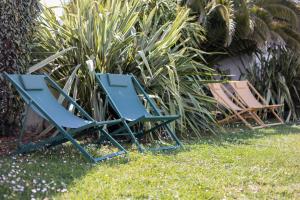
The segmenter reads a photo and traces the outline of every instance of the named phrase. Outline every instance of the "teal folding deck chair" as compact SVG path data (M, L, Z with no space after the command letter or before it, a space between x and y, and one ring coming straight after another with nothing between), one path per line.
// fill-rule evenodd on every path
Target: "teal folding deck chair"
M137 146L140 152L146 151L140 144L137 137L154 131L159 128L163 128L166 132L173 140L176 144L172 146L162 146L158 148L150 148L147 150L154 151L162 151L176 149L183 146L179 139L177 137L174 132L172 132L168 125L171 122L179 118L179 115L169 115L163 116L160 112L153 100L151 99L137 80L133 75L111 74L96 74L96 79L101 87L105 93L109 103L115 111L119 116L120 118L125 119L124 124L120 129L115 131L110 134L113 135L126 135L130 136L132 140ZM152 126L149 130L144 130L143 126L139 129L133 129L134 126L143 123L148 122L159 123ZM153 114L149 113L139 97L137 92L141 92L144 98L150 106Z
M102 128L106 125L107 126L122 123L122 120L102 121L100 122L96 121L89 115L76 103L74 99L69 96L47 75L28 75L10 74L4 73L4 76L9 80L19 93L24 100L26 104L42 117L54 125L59 132L57 135L34 143L22 144L22 139L24 131L24 126L27 119L27 108L23 122L23 126L20 135L17 153L23 153L42 148L57 145L69 141L81 152L84 157L93 162L97 162L117 156L126 153L126 150L109 134ZM92 129L97 131L99 135L112 143L120 151L96 158L95 158L83 148L75 138L77 136L85 130ZM61 94L62 94L69 103L75 107L83 118L79 117L68 111L65 107L60 104L49 89L48 85L57 90Z

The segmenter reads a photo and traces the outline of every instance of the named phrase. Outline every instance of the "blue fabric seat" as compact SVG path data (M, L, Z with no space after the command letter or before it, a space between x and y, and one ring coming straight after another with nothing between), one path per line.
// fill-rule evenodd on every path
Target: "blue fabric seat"
M44 75L9 75L11 79L19 88L23 88L30 97L30 98L26 97L22 92L21 95L27 104L32 100L38 104L40 108L47 112L48 116L57 124L63 127L68 128L77 128L88 125L94 121L86 120L76 116L70 112L58 102L49 89L46 82ZM32 109L46 120L48 119L33 105L31 105ZM29 83L31 85L29 88Z
M93 162L97 162L119 155L126 153L126 150L106 132L103 128L104 125L111 125L121 123L124 121L120 119L118 120L97 122L89 115L70 97L48 76L46 74L42 75L28 75L10 74L4 73L4 75L14 86L24 100L35 112L55 126L60 133L56 136L34 143L22 144L23 131L21 131L19 142L19 148L17 153L25 153L32 150L63 143L63 142L70 141L83 155L86 158ZM96 158L95 158L82 147L77 140L74 139L75 133L78 133L89 128L93 128L97 130L100 135L109 141L121 151ZM70 112L61 104L58 101L53 95L48 86L50 86L64 96L66 100L76 108L81 115L80 117ZM24 121L26 122L26 117Z
M129 74L103 74L97 73L96 78L100 86L107 96L110 104L119 116L119 117L127 120L124 128L119 130L112 133L113 134L117 134L122 131L126 130L128 135L130 135L135 143L138 147L140 151L144 151L144 150L139 143L135 135L139 135L154 131L162 127L166 129L171 138L175 140L176 144L176 148L183 146L175 134L171 130L167 125L181 116L177 115L162 115L154 102L150 98L136 79L133 75ZM149 130L140 130L137 132L133 132L132 127L138 123L142 122L163 122L160 124L155 126ZM156 150L162 150L174 149L174 145L169 148L159 148ZM145 101L149 106L148 111L144 103ZM138 96L139 91L143 96Z

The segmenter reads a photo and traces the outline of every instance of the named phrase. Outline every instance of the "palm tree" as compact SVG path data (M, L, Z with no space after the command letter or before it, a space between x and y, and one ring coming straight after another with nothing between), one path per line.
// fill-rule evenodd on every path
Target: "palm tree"
M211 46L213 50L218 46L227 47L231 44L234 34L235 30L234 13L234 3L230 0L182 0L180 5L186 5L191 8L192 15L196 16L196 20L205 28L207 34L206 35L207 39L205 45ZM203 46L203 44L199 44L200 46Z
M261 40L262 41L285 43L290 47L300 50L300 34L299 32L300 10L296 3L290 0L256 0L248 3L248 7L250 11L251 20L254 22L254 28L250 37L254 36L252 37L257 41Z
M0 1L0 6L0 73L6 72L11 73L21 72L21 66L25 65L29 57L28 51L30 38L35 23L35 19L39 11L38 0L25 0L21 1ZM11 89L8 83L0 75L0 135L5 133L8 134L14 133L14 129L19 123L21 105L13 97Z
M198 45L202 47L204 46L209 50L224 50L232 54L240 54L245 52L252 52L258 48L267 44L271 44L275 42L277 44L287 45L292 48L300 50L300 35L299 31L300 11L300 7L293 0L182 0L180 4L185 4L191 8L193 15L195 15L198 21L206 29L207 37L207 42Z

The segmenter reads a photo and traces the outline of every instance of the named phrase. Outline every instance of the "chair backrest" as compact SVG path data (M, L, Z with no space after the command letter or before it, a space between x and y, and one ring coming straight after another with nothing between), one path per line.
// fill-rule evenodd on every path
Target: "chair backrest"
M146 109L140 98L139 98L134 85L132 75L112 74L96 74L98 80L101 86L106 93L111 103L116 111L121 117L131 121L135 120L143 116L150 116L150 113Z
M66 128L78 128L82 126L86 125L92 121L85 120L76 116L70 112L58 102L49 89L46 80L46 76L42 75L25 75L9 74L5 74L11 82L16 88L26 103L28 104L31 100L35 102L38 106L32 104L31 107L36 113L47 120L50 120L41 113L40 109L47 113L47 114L56 124Z
M218 103L222 105L228 109L236 111L238 111L242 110L239 106L234 103L225 92L221 83L212 83L208 84L208 88L209 87L212 94L215 99Z
M253 94L250 89L248 83L248 81L233 81L228 83L230 84L230 85L235 91L238 95L248 107L263 107L263 106Z

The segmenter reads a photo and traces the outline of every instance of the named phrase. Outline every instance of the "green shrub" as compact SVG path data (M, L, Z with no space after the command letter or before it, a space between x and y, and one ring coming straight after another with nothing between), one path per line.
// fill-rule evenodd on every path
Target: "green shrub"
M6 72L10 73L14 73L22 71L21 67L27 64L30 56L29 51L30 42L32 37L32 33L36 24L36 19L39 12L38 0L9 1L5 0L0 2L0 73ZM5 79L0 74L0 135L8 135L15 134L19 123L21 109L22 105L14 97L11 88Z
M104 118L104 103L97 90L93 74L95 72L126 73L133 73L137 77L152 96L168 114L181 114L182 118L176 127L181 133L183 137L194 136L199 136L202 130L211 130L214 121L209 109L213 105L213 101L204 94L204 83L211 79L212 70L207 67L201 62L196 62L194 58L201 60L201 51L190 49L182 34L189 34L187 28L191 26L188 9L177 7L175 0L167 4L163 1L119 1L115 0L107 1L81 0L83 1L75 1L64 7L64 15L58 20L51 9L45 8L41 22L40 30L37 32L36 39L38 46L36 50L40 54L35 54L38 58L43 59L43 55L52 54L71 47L76 47L69 51L46 68L41 69L50 73L62 86L67 82L66 88L96 119L100 120Z
M254 53L257 49L261 49L269 43L276 42L284 43L291 48L300 51L300 37L299 30L300 10L298 4L293 0L179 0L183 6L185 5L191 8L193 16L196 18L196 22L204 26L206 32L207 40L197 45L205 48L206 51L224 51L228 53L223 55L222 57L241 55L247 53ZM215 56L209 58L214 61L219 58Z
M257 53L257 61L252 67L248 69L247 73L247 77L254 85L266 98L267 102L275 104L285 104L285 108L281 110L281 114L283 114L283 111L287 111L286 120L296 120L300 113L297 113L296 106L299 105L300 99L300 84L299 80L300 76L300 64L299 53L293 51L289 49L285 49L280 47L269 48L267 55L266 53Z

